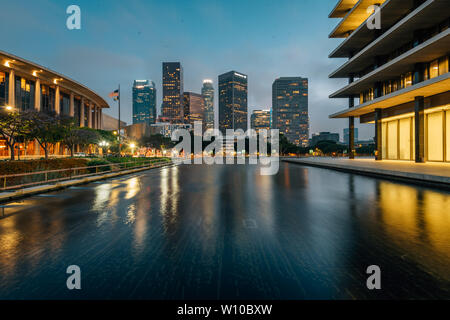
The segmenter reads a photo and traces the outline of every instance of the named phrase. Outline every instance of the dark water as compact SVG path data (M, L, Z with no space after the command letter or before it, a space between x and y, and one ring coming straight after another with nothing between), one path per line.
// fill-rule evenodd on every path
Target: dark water
M165 168L32 198L0 207L0 246L0 299L93 299L307 299L438 298L450 298L450 194L433 190L314 168L308 168L292 164L282 164L278 175L271 177L260 176L256 166L186 166ZM366 267L376 264L382 269L382 290L374 292L366 289ZM77 264L81 268L82 291L69 291L66 287L66 267Z

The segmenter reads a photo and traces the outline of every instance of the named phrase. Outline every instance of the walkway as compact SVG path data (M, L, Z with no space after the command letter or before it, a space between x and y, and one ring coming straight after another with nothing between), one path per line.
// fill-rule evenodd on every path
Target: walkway
M376 177L400 180L427 185L431 185L446 188L450 188L450 163L429 163L419 164L408 161L392 161L386 160L378 162L371 158L363 158L352 160L344 158L283 158L282 161L336 170L372 176Z

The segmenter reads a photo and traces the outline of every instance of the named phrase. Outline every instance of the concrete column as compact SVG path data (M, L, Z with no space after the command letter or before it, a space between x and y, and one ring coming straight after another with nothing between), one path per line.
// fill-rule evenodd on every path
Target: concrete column
M84 120L85 122L85 102L83 97L81 98L80 109L81 107L80 112L80 127L84 127L85 124Z
M354 159L355 157L355 138L354 131L355 133L354 127L355 129L354 122L354 117L349 117L349 146L348 144L349 159Z
M70 101L69 112L69 116L74 117L74 95L71 91L70 96Z
M380 109L376 109L375 112L375 160L380 161L383 159L382 148L382 110Z
M98 129L98 109L96 105L95 104L93 108L94 110L94 123L93 127L96 129Z
M9 86L8 95L9 99L8 100L8 105L14 108L16 106L15 103L15 72L12 68L9 73Z
M58 116L59 115L61 110L60 109L60 87L58 86L56 86L55 93L55 112Z
M102 131L103 127L103 123L102 118L103 120L102 115L102 108L99 108L99 129L101 129Z
M90 102L88 105L88 127L90 128L94 127L92 125L92 105Z
M34 107L36 111L40 111L41 109L41 92L40 79L36 79L35 86L35 105Z
M415 163L425 163L425 140L424 123L425 119L424 108L424 96L415 97Z

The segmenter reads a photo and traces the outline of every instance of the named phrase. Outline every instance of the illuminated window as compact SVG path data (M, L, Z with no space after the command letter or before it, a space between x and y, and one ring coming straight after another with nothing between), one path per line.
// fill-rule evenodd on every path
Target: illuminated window
M443 161L443 136L444 138L443 131L443 112L434 112L436 113L431 113L427 115L427 137L428 161Z

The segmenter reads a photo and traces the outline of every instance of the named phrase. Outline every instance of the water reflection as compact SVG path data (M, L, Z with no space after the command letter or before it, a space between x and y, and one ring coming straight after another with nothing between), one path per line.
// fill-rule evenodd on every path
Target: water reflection
M364 289L366 266L380 263L385 273L383 298L405 298L450 297L450 195L445 192L320 169L283 164L277 176L260 176L258 166L189 166L167 167L140 175L88 186L88 190L67 190L46 198L33 198L16 206L5 208L7 216L0 220L0 298L72 298L71 293L56 285L65 281L65 264L75 261L84 266L93 286L88 285L83 289L82 298L230 299L251 298L278 299L373 298L373 294Z

